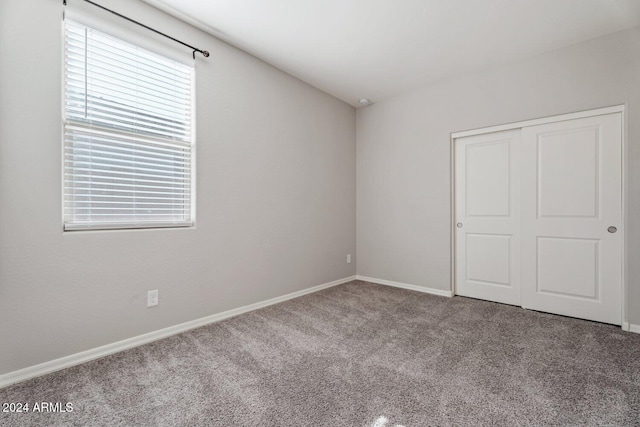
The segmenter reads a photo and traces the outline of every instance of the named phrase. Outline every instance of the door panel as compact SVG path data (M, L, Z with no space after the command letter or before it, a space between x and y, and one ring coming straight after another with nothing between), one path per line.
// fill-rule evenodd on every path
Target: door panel
M599 255L599 241L595 239L578 239L538 237L537 246L538 257L537 262L537 293L542 294L594 299L598 299L599 293L598 261Z
M519 131L503 132L457 139L455 143L456 173L456 222L461 226L456 228L456 294L465 296L490 300L510 304L520 305L519 205L518 194L519 181L518 172Z
M467 143L465 147L465 173L466 217L508 217L510 212L510 170L511 166L510 139L475 143Z
M543 132L538 135L537 149L538 171L538 217L597 217L598 213L599 151L600 151L598 126L588 126L570 131L554 132Z
M511 246L510 244L511 236L505 235L477 234L472 234L466 233L466 257L467 261L466 268L466 282L490 284L498 286L510 286L510 260Z
M523 307L527 308L615 324L621 324L621 261L622 257L621 188L621 114L613 114L522 128L521 198L522 290ZM616 226L617 232L612 234L607 231L608 226Z

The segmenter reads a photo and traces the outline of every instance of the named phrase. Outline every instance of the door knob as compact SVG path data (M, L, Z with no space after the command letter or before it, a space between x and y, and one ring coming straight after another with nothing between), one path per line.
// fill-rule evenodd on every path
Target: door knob
M609 226L607 229L608 232L611 233L615 233L617 230L618 229L614 226Z
M462 222L459 222L456 224L457 228L462 228L463 224Z

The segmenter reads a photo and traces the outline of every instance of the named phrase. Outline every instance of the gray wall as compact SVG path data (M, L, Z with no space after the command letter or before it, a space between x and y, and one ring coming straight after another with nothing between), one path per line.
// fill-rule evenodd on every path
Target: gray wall
M640 89L640 27L483 72L443 82L357 110L357 206L358 274L371 277L439 289L450 289L450 133L459 131L620 104L627 104L627 223L626 232L630 322L640 325L640 227Z
M321 284L355 274L355 264L346 264L346 254L355 254L355 113L352 107L268 65L142 3L123 0L105 0L101 2L212 52L210 59L197 59L197 226L190 229L62 233L61 156L61 18L63 6L60 0L0 1L0 348L0 374L180 323ZM160 306L146 309L146 291L160 289Z

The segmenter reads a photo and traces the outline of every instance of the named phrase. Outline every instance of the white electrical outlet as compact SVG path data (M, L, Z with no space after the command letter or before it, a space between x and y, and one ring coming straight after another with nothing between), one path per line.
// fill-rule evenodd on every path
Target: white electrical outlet
M159 295L158 294L158 290L150 290L152 291L148 291L147 298L147 307L157 306L158 304Z
M351 263L351 254L347 254L346 262L349 264Z

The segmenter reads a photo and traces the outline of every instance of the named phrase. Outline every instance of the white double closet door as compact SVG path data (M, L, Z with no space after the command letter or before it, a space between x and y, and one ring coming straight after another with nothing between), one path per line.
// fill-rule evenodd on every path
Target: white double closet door
M621 113L614 113L455 139L455 294L521 306L525 308L614 324L621 324L622 290L622 155Z

